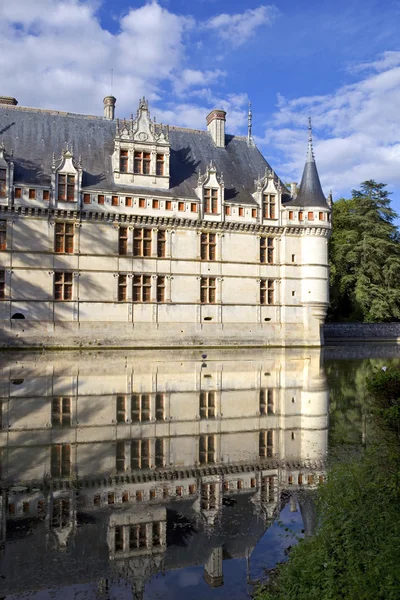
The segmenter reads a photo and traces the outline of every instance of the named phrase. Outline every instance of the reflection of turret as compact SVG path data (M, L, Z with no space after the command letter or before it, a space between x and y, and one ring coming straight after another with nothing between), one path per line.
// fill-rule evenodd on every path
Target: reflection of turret
M223 551L222 547L213 548L213 549L207 562L204 568L204 578L210 587L219 587L223 585Z

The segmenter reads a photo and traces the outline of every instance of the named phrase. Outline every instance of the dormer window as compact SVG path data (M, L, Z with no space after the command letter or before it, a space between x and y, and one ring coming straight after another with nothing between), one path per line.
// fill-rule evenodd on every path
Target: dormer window
M204 191L205 209L205 213L214 214L218 214L218 189L214 188L205 188Z
M150 169L151 157L150 153L136 151L134 154L134 174L143 174L147 175L150 174Z
M165 169L164 168L164 154L157 154L156 159L156 175L159 176L164 176Z
M58 174L58 201L62 201L75 202L75 175L69 174Z
M264 194L263 197L263 218L266 219L275 219L276 217L276 195L274 194Z
M128 150L121 150L120 153L120 172L123 173L127 173L128 171Z
M7 195L7 187L6 183L7 175L7 170L5 169L0 169L0 197L6 197Z

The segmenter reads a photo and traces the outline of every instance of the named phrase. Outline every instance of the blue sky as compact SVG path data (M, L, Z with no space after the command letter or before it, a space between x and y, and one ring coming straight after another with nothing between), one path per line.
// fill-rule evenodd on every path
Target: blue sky
M393 193L393 206L400 212L400 45L397 28L400 22L400 0L334 0L279 0L274 3L263 3L258 0L162 0L147 2L143 0L0 0L0 59L2 78L1 94L15 96L20 104L102 115L102 99L110 90L111 68L113 72L113 93L117 98L117 116L127 117L136 110L139 96L146 95L157 121L194 128L205 128L205 117L212 107L223 107L227 112L227 128L230 133L247 134L247 100L253 103L253 134L260 149L284 181L299 180L305 157L307 117L313 118L316 158L325 192L332 188L335 196L345 195L367 177L385 182Z

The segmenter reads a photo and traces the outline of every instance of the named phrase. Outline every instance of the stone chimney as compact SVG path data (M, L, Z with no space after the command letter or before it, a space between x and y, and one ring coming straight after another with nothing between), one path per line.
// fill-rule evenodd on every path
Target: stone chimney
M104 105L104 117L109 120L114 120L115 114L115 110L116 98L113 96L108 96L103 99Z
M297 195L297 182L291 182L290 186L291 188L291 195L294 199Z
M17 106L18 102L15 98L11 97L4 96L0 96L0 104L2 105Z
M209 133L210 133L216 147L225 148L225 125L226 111L219 109L214 109L207 115L207 128Z

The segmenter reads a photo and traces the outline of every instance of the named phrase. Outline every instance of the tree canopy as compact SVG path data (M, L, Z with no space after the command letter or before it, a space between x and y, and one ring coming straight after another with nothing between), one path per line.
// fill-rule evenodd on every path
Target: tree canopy
M394 222L398 216L391 207L389 195L385 184L370 180L362 183L359 190L353 190L351 199L341 198L333 204L333 232L330 242L329 252L331 273L330 277L331 297L331 305L328 315L330 321L354 321L369 322L396 321L400 319L400 234Z

